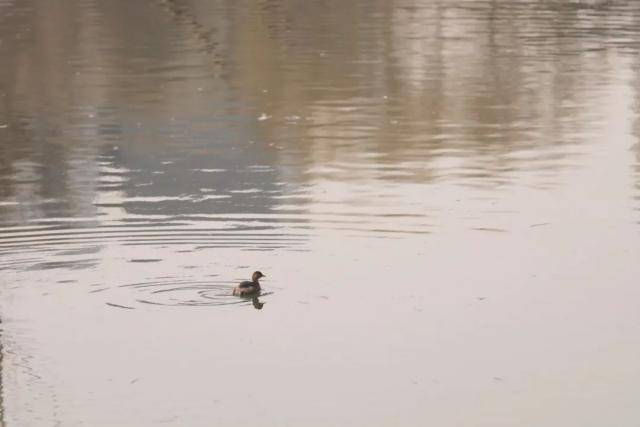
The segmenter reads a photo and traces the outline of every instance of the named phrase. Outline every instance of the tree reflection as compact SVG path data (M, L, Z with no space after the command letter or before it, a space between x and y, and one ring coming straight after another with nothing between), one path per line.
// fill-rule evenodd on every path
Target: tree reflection
M609 52L637 55L638 4L631 2L477 2L471 5L452 1L348 2L298 4L294 1L250 2L241 8L228 1L219 2L162 0L156 3L100 2L88 8L83 2L68 2L63 9L43 0L32 0L1 16L2 34L25 34L19 37L4 37L0 49L6 58L0 76L2 119L10 127L0 132L0 195L6 202L28 196L39 207L34 216L100 216L93 202L105 186L101 165L128 171L112 196L139 201L124 204L125 213L191 215L214 213L267 213L278 207L282 180L302 185L317 175L317 166L334 165L327 177L337 180L388 179L423 183L444 176L466 183L493 185L511 182L515 170L549 171L563 167L561 146L581 144L594 127L592 106L604 102L597 88L622 65ZM178 199L188 194L198 203L144 203L145 198ZM24 217L25 207L3 207L9 216ZM262 122L255 119L267 110L272 119ZM456 170L444 165L443 158L457 162ZM530 151L539 155L524 158L517 154ZM171 26L155 24L170 19Z

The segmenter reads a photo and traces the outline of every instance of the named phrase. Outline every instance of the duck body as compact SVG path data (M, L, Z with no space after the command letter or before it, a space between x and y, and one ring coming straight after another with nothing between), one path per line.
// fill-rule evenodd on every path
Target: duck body
M260 292L261 288L259 281L260 277L267 277L259 271L253 273L251 281L243 281L236 286L233 291L233 295L240 296L254 295Z
M238 296L242 296L256 293L261 290L260 284L258 282L248 281L243 281L235 287L233 293Z

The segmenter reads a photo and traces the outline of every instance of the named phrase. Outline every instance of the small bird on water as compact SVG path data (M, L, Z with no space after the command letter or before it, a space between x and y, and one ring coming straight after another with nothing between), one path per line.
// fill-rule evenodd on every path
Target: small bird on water
M252 295L260 292L261 288L260 286L259 279L266 276L259 271L255 271L252 275L251 281L244 281L238 284L233 290L233 295L239 296L243 296Z

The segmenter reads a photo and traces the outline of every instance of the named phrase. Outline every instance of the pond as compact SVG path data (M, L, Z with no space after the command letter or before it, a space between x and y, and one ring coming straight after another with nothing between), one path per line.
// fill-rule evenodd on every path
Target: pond
M381 426L573 426L637 426L640 335L640 6L634 1L521 0L433 1L409 0L184 0L98 1L0 0L0 424L7 426ZM255 299L232 296L233 286L262 270L262 295Z

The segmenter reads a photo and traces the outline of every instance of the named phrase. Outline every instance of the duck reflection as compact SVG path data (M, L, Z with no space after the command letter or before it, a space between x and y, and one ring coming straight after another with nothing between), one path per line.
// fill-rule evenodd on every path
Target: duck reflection
M259 301L258 295L251 298L251 299L253 306L255 309L260 310L262 309L265 303Z
M244 296L240 297L244 300L242 306L246 302L251 301L252 304L255 309L260 310L262 309L265 304L265 303L260 301L259 298L262 295L258 294L253 294L255 295L248 296Z

